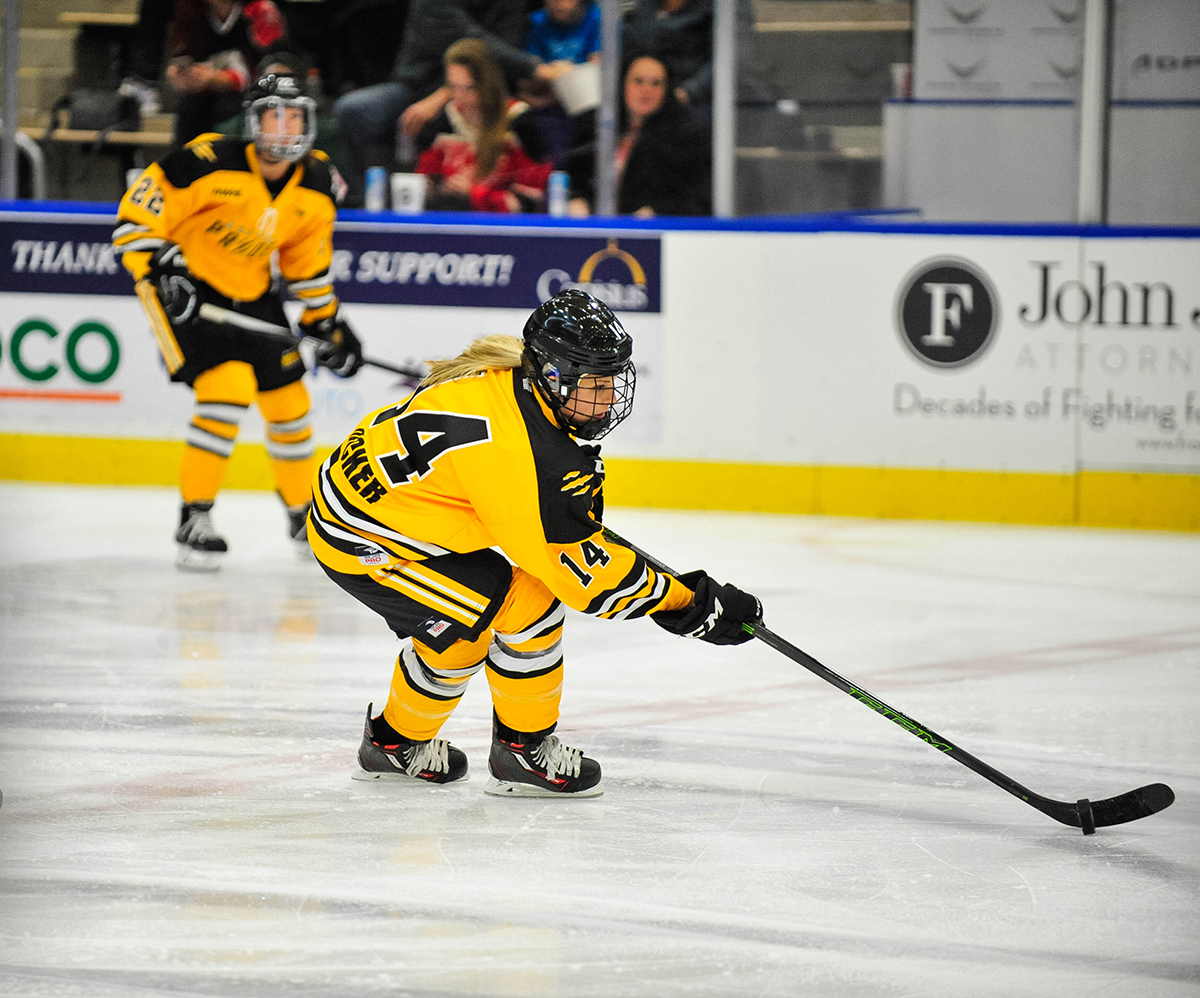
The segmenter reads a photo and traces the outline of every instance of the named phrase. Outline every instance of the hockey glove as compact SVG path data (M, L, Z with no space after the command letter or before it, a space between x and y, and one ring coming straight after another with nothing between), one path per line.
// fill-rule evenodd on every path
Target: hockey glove
M695 592L694 605L681 610L661 611L650 615L654 622L672 633L720 645L740 644L751 639L753 634L743 629L742 624L760 622L762 614L761 604L757 598L731 585L720 585L702 570L678 576L679 580Z
M187 262L179 246L172 243L167 243L154 251L150 257L148 277L156 289L160 303L169 321L176 327L187 325L195 317L199 303L199 294L196 281L188 269Z
M313 337L321 341L317 345L315 358L316 364L343 378L352 377L362 366L362 345L344 319L332 316L313 323L300 323L301 334L305 337Z

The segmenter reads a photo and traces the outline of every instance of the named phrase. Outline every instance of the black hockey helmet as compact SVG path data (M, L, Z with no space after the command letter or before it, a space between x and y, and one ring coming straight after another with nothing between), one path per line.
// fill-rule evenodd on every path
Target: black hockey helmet
M554 413L559 425L581 439L594 440L603 436L631 414L637 376L632 361L632 339L607 305L584 291L569 288L545 302L532 313L524 327L523 369Z
M298 79L290 74L272 72L261 76L247 93L244 103L247 132L259 151L277 160L294 161L302 159L312 148L316 138L316 104L304 91ZM298 135L275 130L267 131L263 128L263 117L271 110L279 111L278 122L292 107L303 114L303 127Z

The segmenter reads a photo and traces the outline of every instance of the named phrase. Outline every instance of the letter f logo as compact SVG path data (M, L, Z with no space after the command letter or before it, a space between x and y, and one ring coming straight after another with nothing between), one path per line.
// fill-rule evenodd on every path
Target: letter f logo
M984 351L997 329L999 304L996 293L985 273L969 261L953 257L942 257L924 261L907 274L899 288L895 316L902 343L922 362L936 368L950 368L970 363Z
M926 346L951 347L955 346L955 338L946 332L947 321L956 332L962 325L962 311L973 312L973 288L971 284L929 282L922 285L923 290L930 296L930 332L920 338Z

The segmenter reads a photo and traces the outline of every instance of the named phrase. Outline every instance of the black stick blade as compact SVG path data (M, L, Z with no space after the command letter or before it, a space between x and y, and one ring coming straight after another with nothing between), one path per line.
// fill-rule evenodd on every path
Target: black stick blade
M1093 835L1096 829L1092 812L1092 807L1091 802L1085 798L1078 801L1076 806L1082 830L1084 835Z
M1163 810L1174 802L1175 796L1170 787L1161 783L1154 783L1109 799L1091 802L1091 810L1094 823L1097 827L1121 824L1142 818Z

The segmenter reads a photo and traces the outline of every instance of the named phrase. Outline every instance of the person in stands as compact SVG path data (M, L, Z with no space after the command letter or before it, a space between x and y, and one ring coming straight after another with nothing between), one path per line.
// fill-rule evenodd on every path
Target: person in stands
M655 56L641 55L631 59L623 78L623 99L620 107L615 162L617 181L617 213L648 217L659 215L706 215L711 211L711 149L708 129L697 121L677 100L665 64ZM590 214L595 204L595 115L581 117L574 144L566 162L571 194L570 213L578 218Z
M544 191L552 166L544 158L541 136L536 127L524 117L526 104L508 98L501 69L484 42L478 39L462 39L450 46L444 56L446 85L453 97L422 134L418 144L429 144L417 161L417 171L427 176L430 187L427 206L435 210L489 211L513 213L544 210Z
M181 146L200 134L212 131L215 124L241 111L244 90L253 82L252 70L266 54L287 46L286 22L277 7L269 0L257 0L244 4L229 0L177 0L168 32L167 51L170 57L165 76L166 87L177 95L175 130L175 144Z
M521 0L411 0L400 47L390 80L347 93L338 99L333 109L348 142L354 166L347 178L352 202L361 196L364 170L373 166L391 167L395 162L408 160L408 154L398 155L397 145L415 141L421 129L440 112L452 95L444 84L442 59L449 46L459 39L472 38L485 42L511 85L523 77L548 75L552 70L522 48L528 8Z

